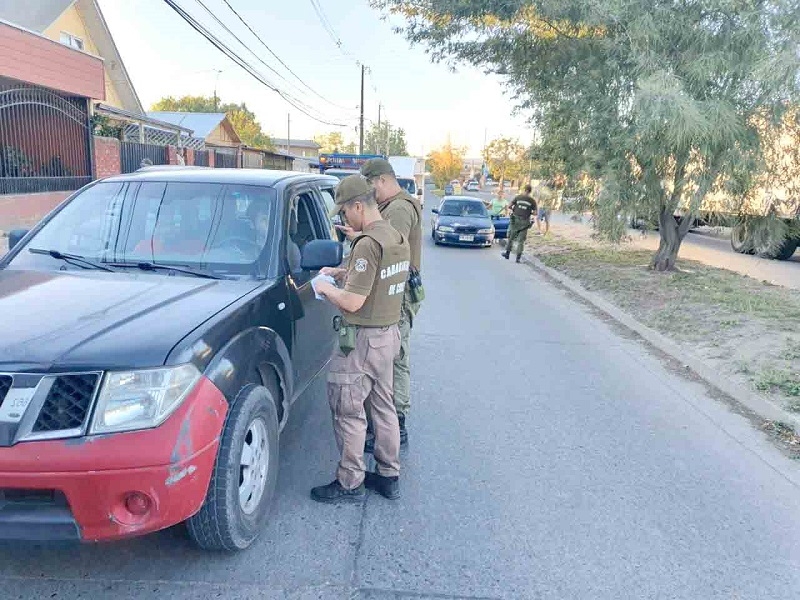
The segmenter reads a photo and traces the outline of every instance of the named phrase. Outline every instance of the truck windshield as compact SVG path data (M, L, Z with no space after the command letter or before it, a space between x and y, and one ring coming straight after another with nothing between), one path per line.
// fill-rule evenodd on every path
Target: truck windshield
M398 178L397 180L399 185L407 192L413 196L416 192L416 184L415 180L407 178Z
M88 188L75 197L43 227L13 259L11 265L21 267L43 266L42 261L53 261L52 256L29 252L30 248L80 256L101 263L144 263L193 266L207 270L238 274L252 273L257 260L266 260L267 242L274 233L273 217L276 193L274 189L256 186L174 182L102 182Z

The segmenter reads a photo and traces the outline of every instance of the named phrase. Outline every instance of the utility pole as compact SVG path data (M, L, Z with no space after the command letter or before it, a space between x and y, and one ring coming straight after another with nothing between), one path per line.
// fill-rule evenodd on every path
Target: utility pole
M365 65L361 64L361 92L360 115L360 133L359 150L359 154L363 154L364 138L364 87Z
M287 113L287 151L286 149L287 154L290 154L291 141L290 132L290 113Z
M377 122L378 128L378 136L376 136L376 147L374 151L378 155L380 148L380 143L381 121L381 105L379 102L378 113L378 118Z

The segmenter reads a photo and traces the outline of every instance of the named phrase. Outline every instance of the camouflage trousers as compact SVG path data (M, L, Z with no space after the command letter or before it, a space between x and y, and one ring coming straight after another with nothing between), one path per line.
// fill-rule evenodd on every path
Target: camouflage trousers
M409 413L411 404L410 391L410 337L413 326L413 321L421 305L417 303L412 303L408 293L404 297L400 320L398 324L401 342L400 352L394 361L394 402L397 413L405 416Z
M512 215L510 222L506 245L506 253L510 255L514 245L516 242L517 246L516 255L521 256L523 252L526 239L531 226L531 222L526 222L519 218Z

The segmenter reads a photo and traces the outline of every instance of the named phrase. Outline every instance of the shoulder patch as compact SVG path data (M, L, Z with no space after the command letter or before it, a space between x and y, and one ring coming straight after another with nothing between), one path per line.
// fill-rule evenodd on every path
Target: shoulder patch
M356 260L354 268L355 268L355 271L360 272L362 273L366 271L368 265L367 260L363 258L360 258Z

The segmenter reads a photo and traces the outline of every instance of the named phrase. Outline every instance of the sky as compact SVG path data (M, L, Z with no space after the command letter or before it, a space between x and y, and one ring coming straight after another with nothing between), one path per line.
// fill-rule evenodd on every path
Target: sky
M146 109L163 96L212 95L215 87L221 102L244 102L255 113L264 131L274 138L287 138L287 115L292 139L309 139L318 134L339 131L356 142L360 96L361 63L370 69L365 81L365 126L378 120L378 105L383 105L381 118L405 129L410 154L423 155L445 142L449 136L454 145L465 146L469 157L479 157L485 140L505 136L529 143L532 133L523 116L512 115L513 103L505 94L499 79L463 65L454 73L445 64L433 64L422 46L412 46L394 27L364 0L316 0L332 31L327 31L311 0L226 0L269 47L313 92L306 88L277 61L225 4L225 0L201 0L244 43L243 47L204 10L199 0L175 1L260 72L272 84L301 100L316 116L335 125L315 121L250 76L188 25L164 0L98 0L138 94ZM285 79L268 69L268 64Z

